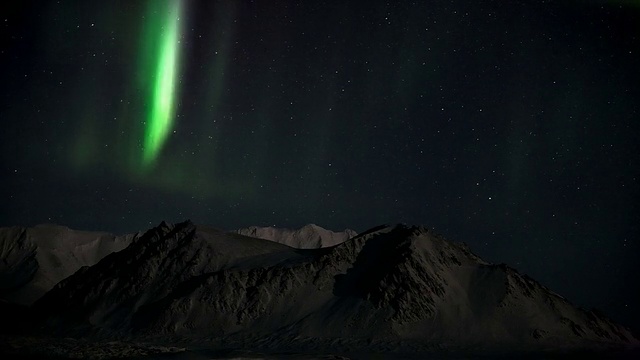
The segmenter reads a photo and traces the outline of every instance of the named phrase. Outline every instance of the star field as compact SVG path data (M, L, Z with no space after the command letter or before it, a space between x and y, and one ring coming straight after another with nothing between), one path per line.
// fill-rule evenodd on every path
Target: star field
M348 227L361 231L382 223L425 224L454 241L463 241L488 261L508 263L582 306L600 308L619 322L638 328L640 315L636 260L639 250L640 88L639 6L623 1L491 1L371 2L366 7L354 2L220 1L21 2L2 6L0 131L0 226L54 222L75 228L126 233L145 229L162 221L186 220L230 229L252 225L298 227L311 222L336 230ZM175 105L167 114L153 152L145 135L154 122L152 89L161 75L157 72L159 36L171 30L172 20L180 30L167 40L179 60L171 66ZM171 4L183 10L172 14Z

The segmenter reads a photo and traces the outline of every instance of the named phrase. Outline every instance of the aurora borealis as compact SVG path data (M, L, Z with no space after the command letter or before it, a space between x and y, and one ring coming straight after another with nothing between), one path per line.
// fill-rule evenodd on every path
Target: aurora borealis
M157 20L153 22L151 35L157 34L158 50L149 58L157 59L156 71L152 89L152 104L145 130L145 137L143 151L143 165L147 166L155 161L171 130L172 131L175 112L176 82L179 58L180 18L183 0L172 0L167 2L157 1L152 2L152 13L148 16L152 18L158 16ZM155 39L145 39L145 41L152 41Z
M146 229L164 220L175 222L189 218L195 222L229 229L253 225L298 227L311 222L332 229L354 228L357 232L382 223L424 224L454 241L463 241L485 259L509 264L583 306L601 308L624 324L640 324L637 255L640 251L640 141L640 68L639 7L630 1L489 1L369 2L366 6L353 2L141 0L107 2L66 0L57 2L14 1L1 5L1 149L0 226L53 222L75 228L123 233Z

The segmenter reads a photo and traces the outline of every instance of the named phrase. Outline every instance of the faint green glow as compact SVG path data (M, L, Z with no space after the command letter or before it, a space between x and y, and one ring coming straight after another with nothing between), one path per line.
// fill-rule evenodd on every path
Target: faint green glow
M151 165L155 162L173 127L175 112L176 92L178 63L179 57L180 20L182 0L170 0L166 2L158 0L156 3L168 5L158 11L166 11L166 15L160 17L160 23L156 25L157 47L155 51L155 67L152 90L150 94L151 98L151 105L145 127L142 160L145 166Z

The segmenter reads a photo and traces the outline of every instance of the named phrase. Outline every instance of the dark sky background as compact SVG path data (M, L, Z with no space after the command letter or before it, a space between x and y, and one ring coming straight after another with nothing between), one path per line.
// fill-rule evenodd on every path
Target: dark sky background
M177 222L186 219L227 229L252 225L298 227L311 222L335 230L349 227L361 232L380 223L426 224L453 241L466 241L475 252L491 262L505 262L582 306L600 308L619 322L640 329L640 284L638 277L640 198L640 7L636 1L370 1L366 3L339 1L183 1L177 74L176 115L168 138L152 167L141 171L140 154L151 101L148 90L153 81L153 56L145 52L151 36L164 28L148 30L150 19L166 10L166 1L13 1L0 4L0 122L0 226L56 223L79 229L128 233L153 227L162 220Z

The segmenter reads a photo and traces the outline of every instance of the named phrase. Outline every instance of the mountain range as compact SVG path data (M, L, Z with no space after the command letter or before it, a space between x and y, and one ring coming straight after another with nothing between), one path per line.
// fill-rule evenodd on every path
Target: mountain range
M601 351L636 348L639 342L629 330L616 324L599 312L580 309L568 300L508 265L487 263L462 244L452 242L422 226L382 225L359 234L352 230L333 232L312 224L297 230L253 227L227 231L185 222L175 224L163 223L143 233L121 236L77 231L51 225L28 228L0 228L2 305L6 310L21 306L26 324L20 336L32 339L78 339L97 343L116 340L148 344L171 344L185 348L230 349L275 353L388 354L430 355L556 351ZM13 340L16 336L6 326L4 331Z

